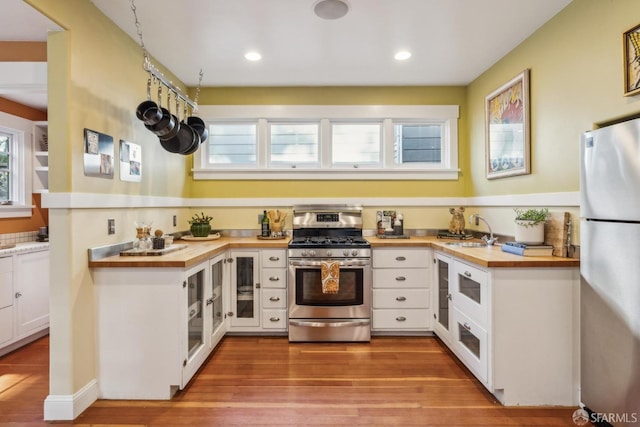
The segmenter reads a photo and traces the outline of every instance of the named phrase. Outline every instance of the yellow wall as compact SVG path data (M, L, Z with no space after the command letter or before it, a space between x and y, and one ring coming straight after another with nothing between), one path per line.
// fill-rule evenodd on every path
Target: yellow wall
M470 155L470 193L474 196L574 191L579 191L579 139L582 132L593 128L595 124L640 112L640 97L623 97L622 34L640 22L640 5L637 0L576 0L519 46L472 83L468 88ZM531 175L491 180L485 179L484 97L528 67L530 71L531 93Z
M198 96L200 105L356 105L360 104L417 105L421 104L434 105L460 105L459 132L459 167L464 171L469 169L467 135L465 130L467 126L466 89L461 87L273 87L254 87L252 88L203 88ZM455 197L465 195L468 178L463 172L456 181L302 181L298 180L274 181L208 181L194 180L191 184L191 197L198 198L327 197Z

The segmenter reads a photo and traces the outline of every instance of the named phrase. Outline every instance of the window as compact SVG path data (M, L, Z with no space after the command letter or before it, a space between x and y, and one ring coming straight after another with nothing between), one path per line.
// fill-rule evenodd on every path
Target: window
M13 137L10 133L0 132L0 202L6 202L12 199L13 172L12 161L12 153Z
M255 165L257 161L257 126L253 123L214 123L209 126L208 148L208 163L211 165Z
M209 125L209 140L194 154L194 179L201 179L393 179L458 179L457 123L459 107L454 105L429 106L367 105L316 106L302 105L256 105L252 106L199 106L199 114Z

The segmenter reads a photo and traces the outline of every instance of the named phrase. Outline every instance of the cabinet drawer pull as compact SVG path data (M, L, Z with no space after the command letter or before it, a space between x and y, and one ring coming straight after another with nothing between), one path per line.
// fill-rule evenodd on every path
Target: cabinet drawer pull
M275 262L280 260L280 258L276 256L273 256L269 257L269 259L270 261L274 261Z
M402 302L406 301L406 297L402 296L398 296L400 297L396 297L396 301Z
M399 256L395 258L397 262L398 261L405 261L406 259L407 258L403 256Z
M280 299L279 297L270 297L269 300L273 302L277 302L281 300Z
M472 276L471 272L467 271L465 271L464 274L466 277L470 277Z
M469 331L471 331L471 327L466 321L463 325L463 327Z
M196 313L196 310L194 309L192 309L189 314L191 316L189 317L193 317Z
M271 317L270 320L272 322L279 322L280 320L280 318L278 317Z
M397 318L396 316L396 320L400 322L402 322L406 321L406 317L402 316L398 316Z
M269 280L273 282L276 282L280 280L280 278L275 276L271 276L270 278L269 276Z
M397 281L405 281L406 279L407 278L403 276L399 276L394 279Z

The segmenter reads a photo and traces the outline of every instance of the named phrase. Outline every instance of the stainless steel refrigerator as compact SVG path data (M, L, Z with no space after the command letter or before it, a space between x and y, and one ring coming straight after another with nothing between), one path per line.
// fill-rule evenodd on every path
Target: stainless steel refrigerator
M580 208L581 278L581 400L587 411L592 411L591 418L617 426L640 425L640 118L584 133L581 139L581 204Z

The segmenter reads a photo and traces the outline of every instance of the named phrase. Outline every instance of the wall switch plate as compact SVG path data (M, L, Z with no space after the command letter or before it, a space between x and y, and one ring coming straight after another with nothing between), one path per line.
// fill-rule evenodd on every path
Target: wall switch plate
M173 215L172 222L174 227L177 226L177 216L175 215Z
M108 219L108 235L112 235L115 234L115 219Z

